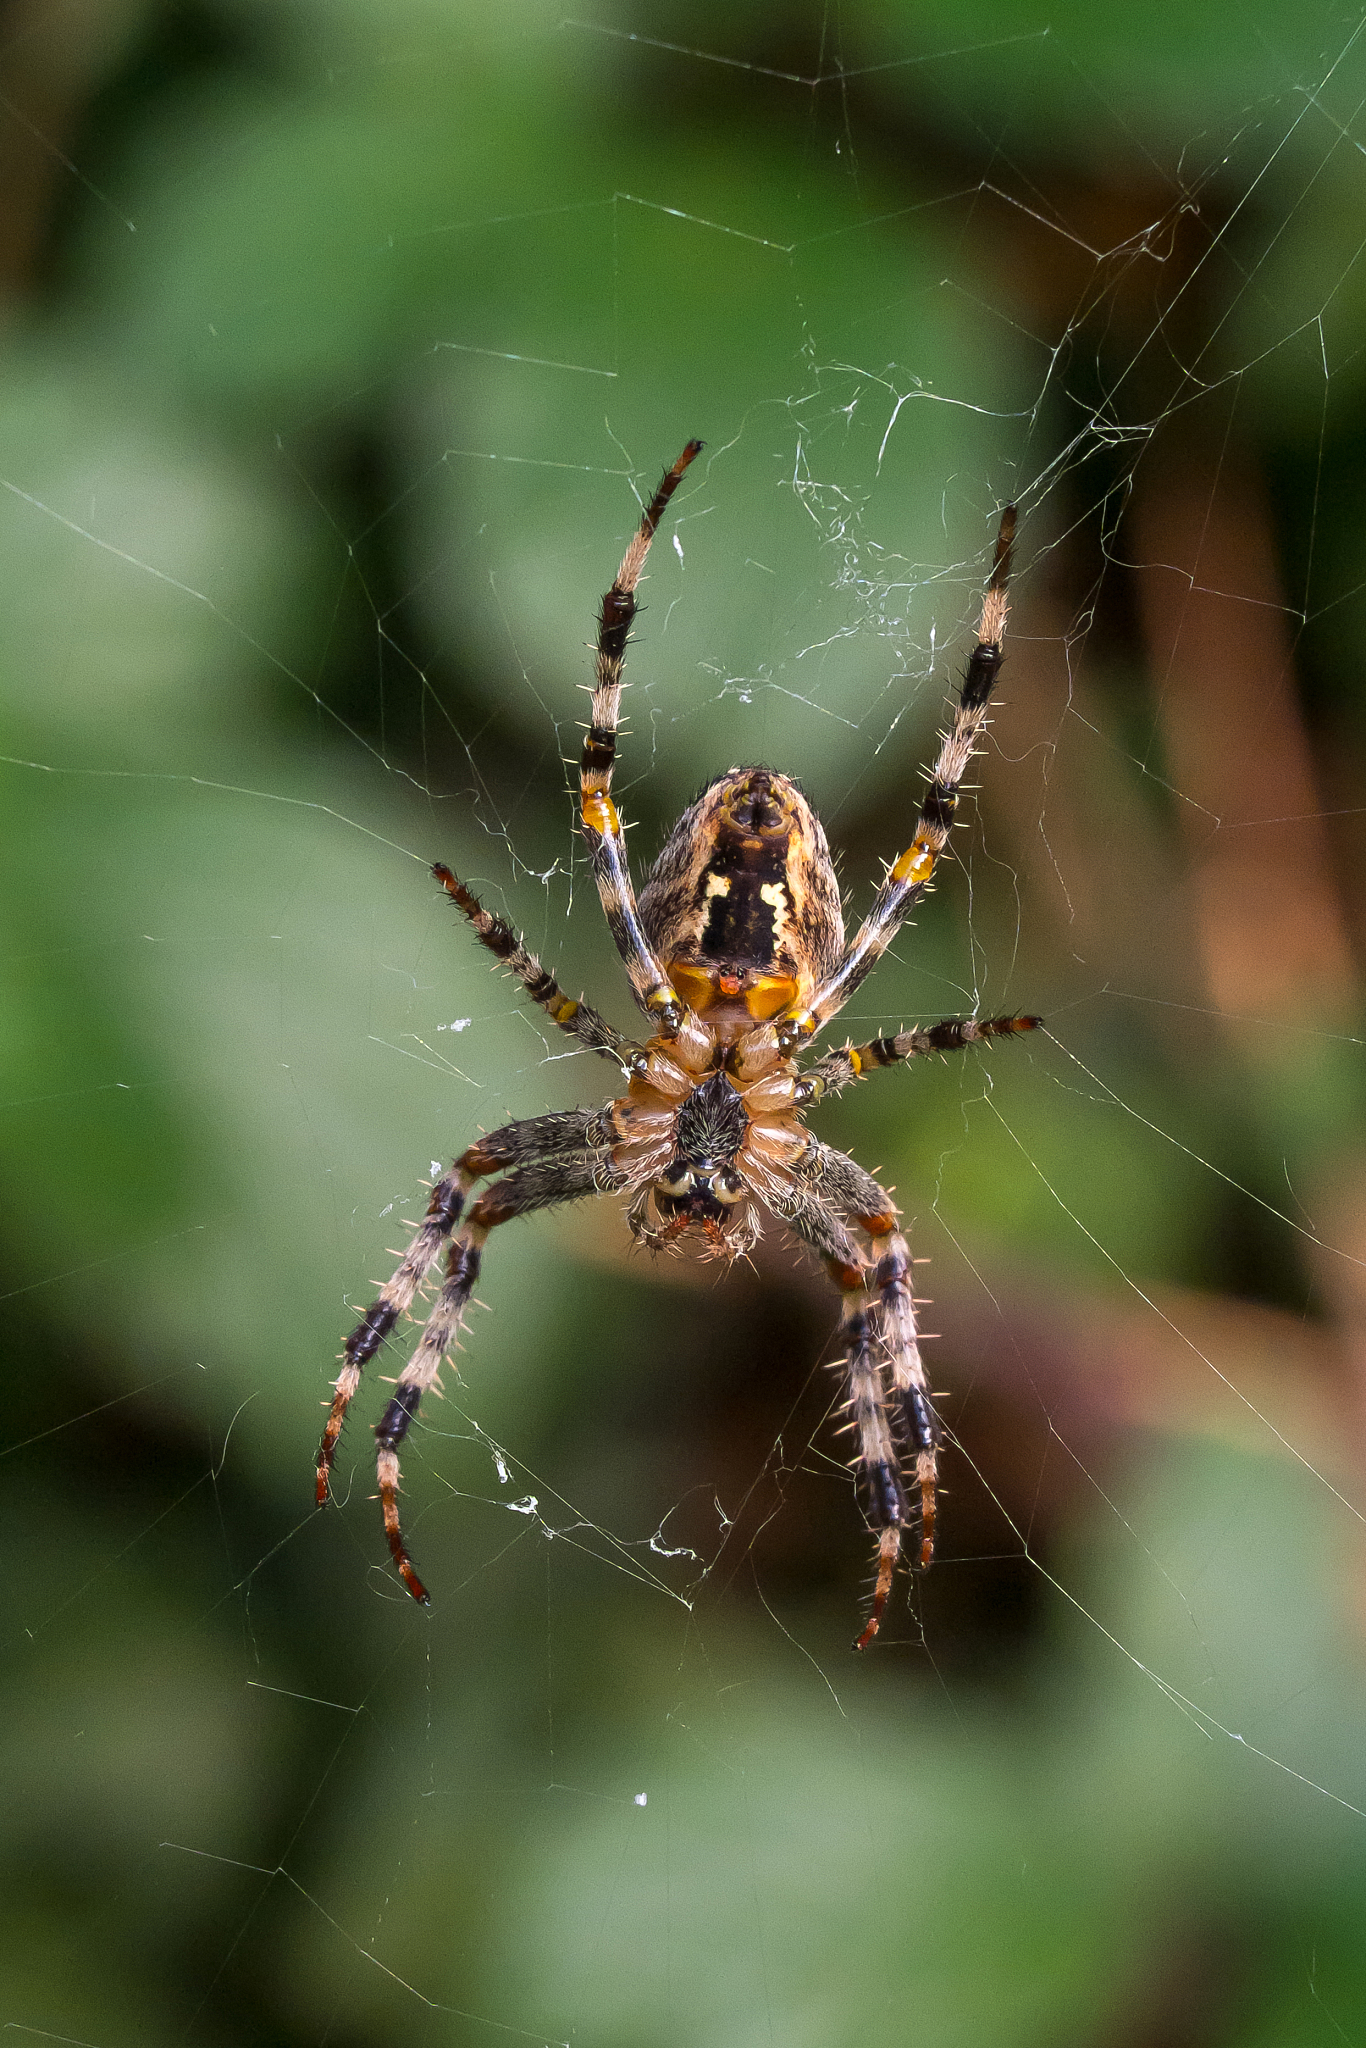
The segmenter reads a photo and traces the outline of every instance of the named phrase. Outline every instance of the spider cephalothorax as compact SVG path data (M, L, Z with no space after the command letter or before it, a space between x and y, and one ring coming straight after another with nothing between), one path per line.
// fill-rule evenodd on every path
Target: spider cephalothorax
M426 1602L400 1531L398 1448L462 1326L489 1231L520 1214L601 1192L630 1196L628 1226L642 1244L731 1260L754 1245L765 1210L818 1254L843 1298L841 1337L847 1408L867 1519L879 1536L877 1587L859 1648L876 1635L906 1531L918 1532L920 1569L933 1558L938 1426L919 1350L909 1251L890 1196L862 1167L809 1134L801 1118L811 1105L877 1068L1035 1028L1033 1016L951 1020L829 1053L803 1070L799 1055L856 991L927 886L947 843L961 785L999 673L1015 509L1003 513L975 648L908 847L888 870L868 915L847 945L830 849L816 813L793 780L764 766L735 767L711 783L678 821L636 903L612 790L625 650L649 545L669 498L702 445L692 441L658 487L601 608L591 720L580 763L581 820L604 910L639 1006L655 1028L644 1044L624 1037L589 1005L567 998L514 932L443 865L432 871L481 939L561 1029L619 1065L627 1088L602 1108L525 1118L474 1142L437 1185L403 1262L347 1340L318 1459L316 1499L326 1501L339 1434L362 1371L409 1308L453 1232L445 1282L377 1428L379 1490L391 1553L410 1592ZM493 1185L471 1202L476 1183L496 1175Z
M749 1126L749 1115L743 1095L725 1071L714 1071L690 1089L673 1118L672 1155L632 1206L630 1221L636 1237L655 1247L672 1243L686 1232L699 1232L706 1249L730 1259L753 1244L757 1229L747 1197L747 1183L739 1159Z

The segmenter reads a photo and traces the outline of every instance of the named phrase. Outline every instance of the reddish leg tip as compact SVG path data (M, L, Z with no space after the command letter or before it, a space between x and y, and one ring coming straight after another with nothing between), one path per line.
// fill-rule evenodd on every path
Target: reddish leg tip
M399 1564L398 1568L408 1591L416 1602L425 1607L430 1606L430 1597L425 1587L417 1576L406 1556Z
M330 1496L330 1476L337 1435L333 1430L330 1419L317 1456L315 1498L318 1507L326 1505Z
M863 1650L877 1636L891 1588L896 1564L900 1549L900 1527L894 1526L883 1530L879 1542L877 1578L869 1620L854 1645L855 1650Z
M380 1491L386 1536L393 1562L409 1593L421 1606L429 1605L429 1596L413 1567L402 1536L398 1513L397 1490L397 1461L392 1450L381 1450L381 1471L386 1460L392 1461L393 1473L381 1478Z

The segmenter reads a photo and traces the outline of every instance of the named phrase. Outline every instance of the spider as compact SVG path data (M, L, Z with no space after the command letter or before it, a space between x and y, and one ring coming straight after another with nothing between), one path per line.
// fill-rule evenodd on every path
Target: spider
M399 1448L462 1328L489 1232L515 1217L594 1194L626 1194L631 1234L650 1249L690 1244L703 1256L733 1260L754 1245L764 1209L816 1252L843 1299L840 1333L847 1412L866 1519L878 1539L875 1590L857 1650L876 1637L906 1535L918 1536L917 1569L927 1569L934 1551L938 1424L918 1344L910 1255L891 1196L863 1168L804 1129L803 1112L878 1068L1035 1029L1036 1016L954 1019L828 1052L802 1070L797 1059L851 998L927 888L946 847L962 784L1001 664L1015 508L1003 512L975 645L907 850L889 867L864 922L846 945L839 889L823 825L793 779L763 766L732 768L709 784L676 824L637 900L619 816L611 797L625 654L648 550L669 500L703 443L691 440L660 482L600 608L591 714L580 764L581 824L607 923L652 1034L643 1044L623 1035L589 1004L568 998L515 932L443 864L431 871L486 947L561 1030L618 1066L626 1090L604 1106L526 1117L474 1141L439 1182L400 1265L347 1339L317 1459L316 1500L325 1504L339 1435L362 1376L453 1237L438 1297L376 1429L378 1491L392 1560L412 1596L429 1600L405 1547L399 1519ZM501 1175L471 1203L477 1182Z

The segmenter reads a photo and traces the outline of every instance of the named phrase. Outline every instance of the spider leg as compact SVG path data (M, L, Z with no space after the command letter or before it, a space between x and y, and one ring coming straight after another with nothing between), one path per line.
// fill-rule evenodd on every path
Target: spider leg
M881 1333L905 1439L914 1455L920 1537L919 1571L928 1570L934 1555L938 1466L936 1458L942 1431L932 1400L920 1349L912 1287L912 1263L907 1239L896 1227L897 1218L889 1203L881 1215L858 1219L873 1239L874 1279L882 1314Z
M424 1606L430 1598L415 1571L402 1537L398 1507L400 1476L398 1450L417 1412L422 1396L437 1379L443 1360L458 1336L482 1264L482 1248L491 1230L515 1217L607 1189L618 1183L604 1149L579 1156L536 1160L515 1169L478 1197L450 1248L446 1279L413 1353L401 1372L376 1430L378 1484L386 1534L393 1560L409 1592Z
M926 888L947 844L957 805L959 789L974 751L1003 659L1001 645L1008 608L1006 598L1016 517L1013 505L1002 514L996 545L993 569L981 611L977 643L970 658L950 728L943 740L909 846L889 869L871 908L837 966L813 993L806 1009L785 1018L779 1028L787 1049L821 1029L842 1008L879 959Z
M676 1036L686 1012L642 926L630 874L622 825L610 794L616 751L625 650L636 609L635 594L658 523L677 485L704 444L691 440L671 469L665 472L602 604L599 619L591 722L584 740L580 766L581 822L606 920L628 974L636 1001L666 1036Z
M866 1521L878 1534L877 1576L869 1619L853 1647L864 1649L878 1632L901 1551L903 1532L918 1519L905 1491L895 1427L883 1369L886 1340L882 1325L882 1304L869 1290L878 1284L881 1271L861 1250L838 1211L842 1200L867 1208L869 1190L881 1198L877 1183L852 1161L813 1140L811 1152L789 1171L787 1196L780 1193L770 1206L794 1233L819 1253L828 1274L843 1296L839 1334L847 1385L845 1409L858 1443L856 1467ZM930 1489L930 1526L933 1522L933 1493Z
M853 1647L863 1650L878 1632L901 1549L902 1531L912 1519L902 1477L875 1337L874 1318L865 1292L847 1291L841 1325L848 1385L847 1409L859 1442L858 1459L868 1521L879 1533L877 1577L869 1617Z
M410 1305L461 1216L475 1182L518 1162L583 1151L596 1143L598 1112L575 1111L520 1120L476 1141L453 1164L451 1170L434 1186L427 1210L396 1271L347 1339L317 1459L316 1500L320 1507L328 1500L331 1468L350 1402L357 1391L364 1366L372 1359Z
M504 919L484 909L478 898L446 865L437 862L431 871L469 921L479 941L520 981L531 1000L543 1008L557 1026L589 1048L603 1054L629 1073L642 1055L640 1047L620 1033L589 1004L566 997L554 979Z
M850 1407L860 1439L859 1462L869 1523L879 1531L878 1575L869 1620L854 1647L864 1649L878 1633L905 1531L918 1525L921 1543L915 1569L925 1570L933 1562L939 1430L919 1345L908 1246L889 1195L865 1169L835 1149L815 1140L790 1171L794 1197L777 1211L797 1234L820 1251L829 1274L845 1295L842 1329L850 1387ZM898 1435L914 1454L915 1504L907 1498L897 1448ZM849 1223L870 1237L871 1263L848 1232ZM890 1422L882 1368L891 1380Z
M936 1024L877 1039L858 1046L850 1045L826 1055L801 1076L811 1089L805 1100L816 1101L824 1094L837 1092L881 1067L903 1064L916 1056L960 1050L991 1039L1030 1031L1038 1027L1043 1019L1025 1014L986 1019L976 1018L944 1020Z

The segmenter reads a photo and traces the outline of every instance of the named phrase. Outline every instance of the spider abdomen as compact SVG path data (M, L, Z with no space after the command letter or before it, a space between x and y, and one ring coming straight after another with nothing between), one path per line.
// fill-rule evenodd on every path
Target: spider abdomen
M759 1021L766 1021L802 1003L842 954L844 935L838 888L824 829L794 780L765 767L733 768L713 782L678 821L639 899L642 923L680 995L727 1045Z

